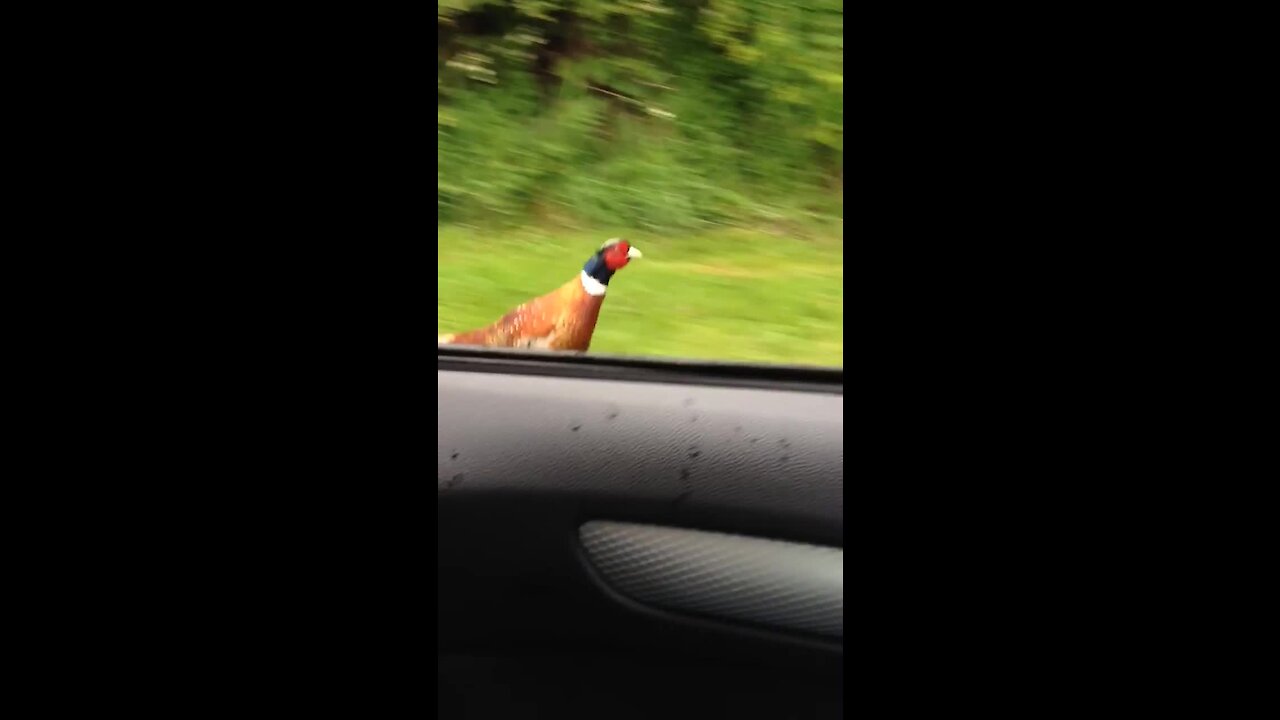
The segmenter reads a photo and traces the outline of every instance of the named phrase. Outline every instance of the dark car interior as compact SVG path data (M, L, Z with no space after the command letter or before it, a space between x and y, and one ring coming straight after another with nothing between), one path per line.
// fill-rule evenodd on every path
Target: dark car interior
M671 717L836 718L843 708L843 370L685 361L666 361L442 346L438 350L438 711L440 717L651 718Z

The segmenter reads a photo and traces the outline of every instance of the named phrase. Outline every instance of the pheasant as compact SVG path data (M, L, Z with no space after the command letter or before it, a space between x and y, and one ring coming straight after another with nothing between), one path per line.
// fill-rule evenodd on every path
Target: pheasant
M579 351L586 351L589 346L608 284L613 274L634 259L642 257L641 252L622 238L615 238L608 241L587 261L579 275L552 292L520 305L489 326L463 333L438 335L438 344L449 344Z

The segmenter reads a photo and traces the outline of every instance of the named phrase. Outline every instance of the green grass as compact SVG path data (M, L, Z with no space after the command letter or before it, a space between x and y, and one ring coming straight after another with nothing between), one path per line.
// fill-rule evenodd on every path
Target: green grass
M454 333L487 325L518 304L550 291L577 275L586 259L610 236L625 236L645 254L612 278L590 349L591 353L712 359L829 366L843 366L843 238L837 233L800 239L761 232L732 229L691 236L653 236L607 229L597 232L532 230L484 231L456 225L438 227L438 333Z

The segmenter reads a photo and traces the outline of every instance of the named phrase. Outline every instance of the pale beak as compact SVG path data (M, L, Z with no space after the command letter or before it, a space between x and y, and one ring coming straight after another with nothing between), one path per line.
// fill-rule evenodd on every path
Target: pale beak
M643 257L642 253L635 247L631 246L628 251L627 256L630 259L637 259Z

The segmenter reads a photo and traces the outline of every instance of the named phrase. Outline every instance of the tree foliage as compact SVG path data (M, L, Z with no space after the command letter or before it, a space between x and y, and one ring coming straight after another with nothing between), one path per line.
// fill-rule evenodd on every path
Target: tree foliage
M833 0L816 0L800 4L759 0L441 0L438 4L438 206L440 221L548 216L661 229L753 222L795 213L838 213L843 174L843 6Z

